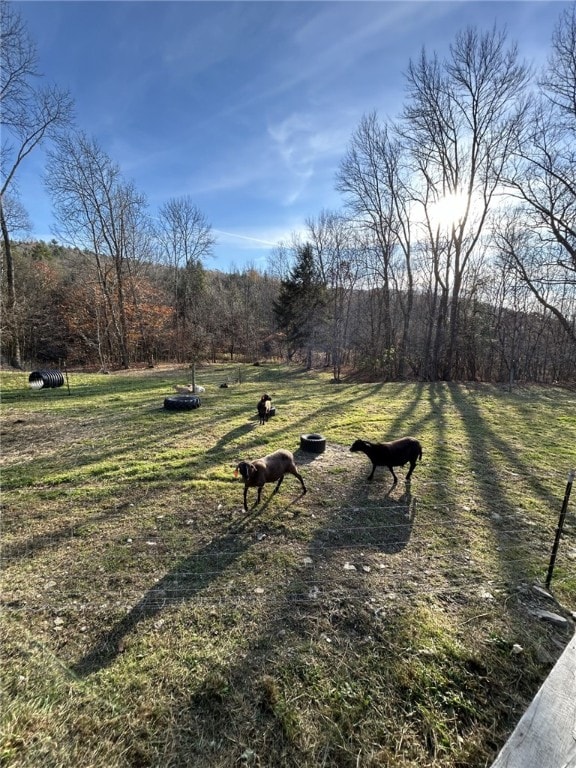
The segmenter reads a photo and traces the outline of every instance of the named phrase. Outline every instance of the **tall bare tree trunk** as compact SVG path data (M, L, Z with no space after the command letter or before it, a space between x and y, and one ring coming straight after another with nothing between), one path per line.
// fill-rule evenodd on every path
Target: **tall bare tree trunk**
M17 302L13 261L10 238L4 214L4 208L2 202L2 197L0 194L0 227L1 229L6 268L7 298L6 309L12 329L12 341L10 351L10 364L15 367L21 369L22 367L20 342L19 333L19 319L17 309Z

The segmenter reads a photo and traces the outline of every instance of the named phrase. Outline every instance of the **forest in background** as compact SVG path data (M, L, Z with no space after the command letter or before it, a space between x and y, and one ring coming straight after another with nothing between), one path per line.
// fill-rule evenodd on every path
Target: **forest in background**
M153 216L146 200L97 141L72 123L72 96L55 88L34 86L35 50L16 11L2 0L2 122L4 133L0 219L2 238L2 361L12 366L63 365L105 369L171 361L291 359L332 368L336 382L350 372L379 380L395 379L575 382L576 370L576 4L560 14L544 71L532 72L504 31L468 28L456 36L446 61L425 52L406 69L406 103L398 119L382 121L375 111L363 117L338 168L336 186L342 197L341 211L322 211L306 221L303 231L271 252L268 271L219 272L207 268L214 240L211 225L189 196L169 199ZM49 242L26 242L27 214L15 191L18 167L41 142L49 146L45 182L52 198L59 237Z
M173 292L175 276L168 267L152 263L142 264L126 301L126 342L130 366L170 361L178 363L230 361L253 362L284 359L302 362L310 367L331 366L336 380L346 373L389 380L403 378L429 380L433 361L430 345L432 295L416 293L410 332L402 351L383 345L382 299L378 290L366 287L328 288L316 275L312 248L303 248L286 280L253 270L228 274L203 268L200 264L181 277L186 279L185 307L180 314L175 310ZM105 370L121 367L120 346L110 324L105 299L93 270L91 256L51 243L20 243L14 248L20 279L18 289L27 313L22 319L22 347L28 367L53 365ZM501 285L488 284L501 303L490 303L488 295L460 299L461 325L452 378L463 380L504 381L575 382L576 346L566 342L566 334L552 314L536 305L527 289L516 282L507 289L524 302L512 308L505 303L507 273L500 273ZM390 296L392 337L398 338L406 296L400 293Z

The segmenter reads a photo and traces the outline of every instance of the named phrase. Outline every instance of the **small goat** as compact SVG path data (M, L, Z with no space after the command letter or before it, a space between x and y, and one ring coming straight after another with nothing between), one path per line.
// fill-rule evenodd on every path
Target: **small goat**
M201 386L194 387L191 383L190 385L174 385L174 389L177 393L182 394L193 394L197 392L205 392L205 388Z
M373 464L372 471L367 479L372 480L377 466L383 466L388 467L394 478L394 485L399 481L392 467L403 466L409 462L410 468L405 481L409 481L418 459L422 460L422 448L419 441L411 437L405 437L386 443L374 443L361 439L357 439L350 448L351 452L364 452Z
M263 394L257 405L257 409L259 416L259 423L263 424L267 422L269 418L271 407L271 397L267 394Z
M255 486L258 490L256 504L260 503L263 486L267 483L278 481L273 493L277 492L286 474L292 474L300 481L304 494L307 490L304 481L295 464L293 454L286 450L281 449L253 462L242 461L236 466L235 475L240 474L244 480L244 510L247 511L247 489Z

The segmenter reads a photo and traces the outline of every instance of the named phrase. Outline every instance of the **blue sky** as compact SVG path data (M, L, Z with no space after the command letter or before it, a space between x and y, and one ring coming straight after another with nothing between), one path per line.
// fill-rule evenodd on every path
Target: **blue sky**
M458 31L471 24L481 29L505 26L524 58L540 66L549 53L552 30L567 3L544 1L403 0L396 2L381 0L247 1L61 0L14 2L38 48L40 69L46 79L71 92L75 100L77 125L96 139L138 189L147 196L152 215L169 198L189 195L211 224L218 241L207 267L226 271L253 267L264 270L275 243L304 228L306 218L341 207L341 197L333 190L336 171L362 115L375 110L383 117L396 117L403 103L403 72L423 47L443 58ZM21 200L32 219L34 238L50 240L54 235L50 200L42 185L44 153L36 150L23 164L18 181Z

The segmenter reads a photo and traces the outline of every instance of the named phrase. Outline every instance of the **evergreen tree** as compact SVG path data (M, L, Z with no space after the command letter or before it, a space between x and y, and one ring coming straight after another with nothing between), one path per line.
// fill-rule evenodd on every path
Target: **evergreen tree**
M306 349L308 369L312 364L312 352L317 341L320 337L323 324L326 304L325 289L315 262L312 246L307 243L299 249L295 263L287 279L282 280L278 300L274 302L274 312L279 328L286 334L289 360L298 351Z

